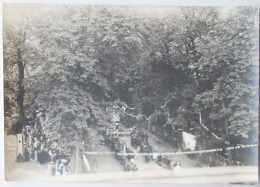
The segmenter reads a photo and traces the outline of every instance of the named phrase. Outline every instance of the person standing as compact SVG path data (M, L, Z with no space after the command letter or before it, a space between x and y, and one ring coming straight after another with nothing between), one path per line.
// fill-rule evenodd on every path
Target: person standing
M174 163L176 163L174 168L174 172L177 176L178 175L181 173L181 169L182 170L180 161L176 162Z
M24 152L24 160L25 162L29 162L30 160L30 154L26 145Z
M57 158L55 166L55 170L56 176L60 176L59 166L60 164L60 160L58 159Z
M64 166L63 162L60 162L59 167L59 172L60 176L62 176L64 172Z
M97 172L97 162L95 158L93 165L93 171L96 172Z
M50 163L49 161L48 167L48 171L49 175L54 176L55 176L56 172L55 171L55 165L53 161L51 161Z

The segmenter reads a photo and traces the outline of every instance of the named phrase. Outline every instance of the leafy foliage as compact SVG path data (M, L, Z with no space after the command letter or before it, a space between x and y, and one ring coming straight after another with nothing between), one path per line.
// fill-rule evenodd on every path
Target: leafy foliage
M258 119L258 40L257 8L252 7L244 7L234 8L229 15L221 16L218 8L206 7L194 7L172 8L178 13L168 13L167 16L153 15L148 16L138 12L138 7L122 6L96 6L92 5L72 6L59 5L54 7L48 6L39 9L39 13L31 12L27 17L27 27L21 27L19 32L14 31L6 24L3 29L4 36L5 104L5 121L6 129L12 129L19 117L16 99L19 88L16 83L17 79L17 68L14 64L17 59L16 43L24 38L24 43L22 52L24 63L26 60L24 83L25 92L24 97L25 121L27 125L39 124L43 131L51 141L59 141L61 147L65 148L71 145L79 144L84 138L84 130L92 131L90 127L98 125L108 125L111 121L111 117L108 113L116 105L124 106L124 108L133 107L140 113L151 116L151 125L162 131L168 123L177 129L181 128L205 139L209 135L202 130L201 122L212 132L228 142L232 136L257 137L250 134L257 129ZM16 37L14 33L23 33L27 33L26 38L21 34ZM134 121L123 119L126 124Z

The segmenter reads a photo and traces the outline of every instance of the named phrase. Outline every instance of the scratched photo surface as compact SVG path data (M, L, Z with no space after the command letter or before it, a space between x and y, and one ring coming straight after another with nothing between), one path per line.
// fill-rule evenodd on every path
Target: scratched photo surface
M99 182L180 183L190 184L208 183L232 183L255 184L258 180L258 125L259 35L259 16L257 7L194 7L114 5L18 4L4 3L3 8L3 27L4 110L5 148L5 177L7 181L62 181Z

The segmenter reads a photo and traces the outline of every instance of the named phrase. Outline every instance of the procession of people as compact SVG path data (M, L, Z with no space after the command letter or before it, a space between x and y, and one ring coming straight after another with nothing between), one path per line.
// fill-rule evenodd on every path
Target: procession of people
M57 142L50 142L42 132L40 128L33 127L27 126L24 132L24 137L25 141L24 146L24 160L29 162L30 161L37 162L41 164L48 164L48 175L60 177L61 176L70 174L70 159L60 152L59 147ZM150 153L150 155L144 155L144 162L147 164L153 161L165 168L173 170L175 174L179 174L181 170L181 165L180 161L174 161L172 157L160 155L153 153L153 149L148 140L148 135L140 131L138 132L137 128L133 128L134 130L131 134L131 146L141 153ZM109 147L113 151L116 153L125 153L125 155L119 154L114 154L115 158L122 164L124 172L135 171L139 170L135 161L135 157L132 150L126 146L126 143L122 141L115 137L105 137L105 145ZM98 172L98 163L96 159L90 161L91 172L94 173Z

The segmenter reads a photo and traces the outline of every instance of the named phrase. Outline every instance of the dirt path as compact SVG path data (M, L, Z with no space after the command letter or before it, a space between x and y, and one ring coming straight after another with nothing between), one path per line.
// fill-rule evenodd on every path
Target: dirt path
M96 161L97 163L97 172L108 172L123 171L123 166L121 166L118 160L117 161L113 155L88 155L89 161L91 162ZM92 152L109 152L110 150L107 146L101 145L100 142L101 137L100 136L94 129L93 131L95 139L95 143L91 149Z
M156 136L144 129L143 130L144 132L148 134L149 138L149 140L148 140L153 147L154 152L162 153L169 152L177 152L178 150L163 140L160 139ZM174 161L180 161L182 165L182 167L186 168L193 167L197 164L197 161L189 158L185 155L177 155L173 157L174 159Z

